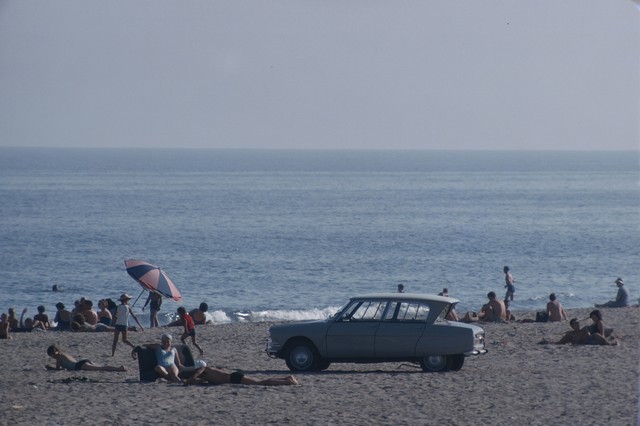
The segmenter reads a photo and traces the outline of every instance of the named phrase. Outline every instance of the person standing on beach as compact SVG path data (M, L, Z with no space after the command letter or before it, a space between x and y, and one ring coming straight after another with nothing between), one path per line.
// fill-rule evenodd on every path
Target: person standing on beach
M515 289L514 283L514 279L512 275L508 266L504 266L503 271L505 275L505 288L507 288L506 294L505 296L505 300L508 300L513 301Z
M179 315L183 322L184 331L181 337L181 343L186 344L185 339L190 336L193 344L199 351L201 356L204 354L204 351L196 341L196 335L195 324L193 319L189 313L187 313L185 308L181 306L177 310L178 315Z
M569 319L568 318L562 305L557 299L555 293L551 293L549 296L550 301L547 304L546 308L546 312L549 318L549 321L555 322L565 320Z
M149 291L148 297L145 303L142 308L142 312L149 303L150 305L150 328L159 327L159 323L157 317L159 311L162 303L162 295L154 291Z
M120 296L119 300L121 303L117 309L114 323L115 325L115 329L112 347L112 356L114 356L117 347L119 335L122 334L122 341L133 348L136 347L127 339L128 321L129 315L132 316L140 328L140 330L144 330L137 318L128 305L128 302L132 297L125 293Z
M624 286L624 282L621 278L617 278L615 282L618 288L618 291L615 300L607 302L603 304L596 304L595 307L612 307L616 308L621 307L627 307L629 304L629 298L630 298L628 290Z

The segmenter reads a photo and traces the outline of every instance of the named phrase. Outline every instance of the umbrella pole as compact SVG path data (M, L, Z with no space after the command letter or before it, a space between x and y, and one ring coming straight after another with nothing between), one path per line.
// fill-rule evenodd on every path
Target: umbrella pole
M144 288L136 299L131 306L132 309L134 305L135 306L136 303L144 292L145 291Z

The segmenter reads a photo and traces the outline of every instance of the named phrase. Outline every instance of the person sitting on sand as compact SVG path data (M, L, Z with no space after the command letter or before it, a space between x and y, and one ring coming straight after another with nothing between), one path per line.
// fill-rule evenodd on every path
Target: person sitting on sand
M489 302L483 305L479 313L473 312L469 312L459 321L462 322L467 323L479 321L490 322L506 321L506 314L507 310L503 301L497 299L495 292L491 291L487 295Z
M195 371L192 376L184 381L185 385L198 384L212 384L217 385L229 383L236 384L273 386L284 385L299 385L297 379L292 375L281 377L262 379L253 378L245 376L242 372L238 372L228 373L220 369L207 366Z
M629 298L630 298L628 290L624 286L624 282L621 278L617 278L615 282L618 288L618 291L615 300L607 302L603 304L596 304L595 307L611 307L615 308L622 307L627 307L629 304Z
M9 333L10 327L9 328L8 316L5 312L0 315L0 339L11 339L11 337Z
M193 319L194 323L197 325L203 325L207 323L207 318L205 313L208 311L208 304L204 302L203 302L198 306L200 307L189 312L189 314Z
M91 325L96 325L99 321L98 314L93 308L93 303L91 300L85 299L81 305L81 309L82 309L80 313L84 316L85 322Z
M575 318L570 320L569 324L572 330L565 333L559 341L555 342L551 342L544 338L538 343L541 344L585 344L589 336L589 332L588 327L581 329L579 320Z
M9 324L9 326L12 331L18 328L19 328L19 322L16 315L15 310L16 309L12 307L8 309L8 316L7 320Z
M62 351L58 346L54 344L48 347L47 352L48 355L56 360L56 366L45 365L45 368L49 370L60 370L65 369L71 371L78 371L82 370L87 371L100 371L121 372L125 372L126 370L124 366L115 367L107 365L105 366L92 363L89 359L85 359L78 361L70 355Z
M208 303L202 302L199 306L199 308L192 309L189 313L193 320L195 325L202 325L212 322L208 321L205 313L208 311ZM180 316L178 319L166 325L166 327L184 326L184 321Z
M35 321L30 318L24 319L24 315L27 313L27 308L24 308L21 315L19 323L19 327L12 329L13 332L30 332L35 330L40 331L46 331L45 326L39 321Z
M142 345L145 347L155 350L157 364L154 370L160 377L171 382L180 382L181 380L178 376L180 369L184 368L179 356L175 347L172 347L172 334L166 333L161 335L161 344L153 343ZM134 348L131 354L133 359L137 359L137 350L140 348Z
M36 314L33 318L34 321L40 321L44 326L46 330L50 329L51 325L48 316L45 312L45 306L41 305L37 307L38 314Z
M98 322L105 325L110 326L112 325L112 317L111 313L108 308L108 303L105 299L101 299L98 303L99 312L97 312L98 318Z
M546 308L546 312L550 321L555 322L564 320L568 319L565 311L561 303L557 299L555 293L551 293L549 296L549 300L550 300L547 304Z
M590 313L590 319L592 320L592 324L588 327L589 335L584 343L592 345L613 345L617 344L617 340L614 340L611 344L606 338L606 331L600 310L595 310Z
M55 305L57 310L54 320L58 325L53 330L62 331L67 331L71 330L72 315L70 311L66 310L65 306L61 301Z

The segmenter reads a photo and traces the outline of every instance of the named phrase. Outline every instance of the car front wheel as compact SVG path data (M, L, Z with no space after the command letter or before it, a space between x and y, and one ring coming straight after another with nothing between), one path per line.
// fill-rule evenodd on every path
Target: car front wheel
M463 366L464 364L465 358L463 354L458 354L453 356L453 359L451 369L452 371L456 371L460 370Z
M452 362L453 358L451 356L443 355L428 355L420 358L420 365L424 371L433 372L442 372L450 370L452 366Z
M304 372L313 371L317 369L318 358L319 358L314 347L310 342L302 341L296 341L291 344L287 352L285 360L288 367L291 371Z

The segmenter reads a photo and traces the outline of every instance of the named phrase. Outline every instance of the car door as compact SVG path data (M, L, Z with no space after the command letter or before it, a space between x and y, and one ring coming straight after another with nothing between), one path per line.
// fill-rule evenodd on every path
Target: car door
M404 302L398 301L390 303L389 308L378 329L375 340L375 352L377 358L402 358L415 356L417 342L423 334L426 326L426 322L429 312L429 306L423 303L415 302Z
M327 354L329 358L336 359L354 359L373 358L375 355L375 338L387 301L355 301L346 308L341 315L329 328L327 332Z

